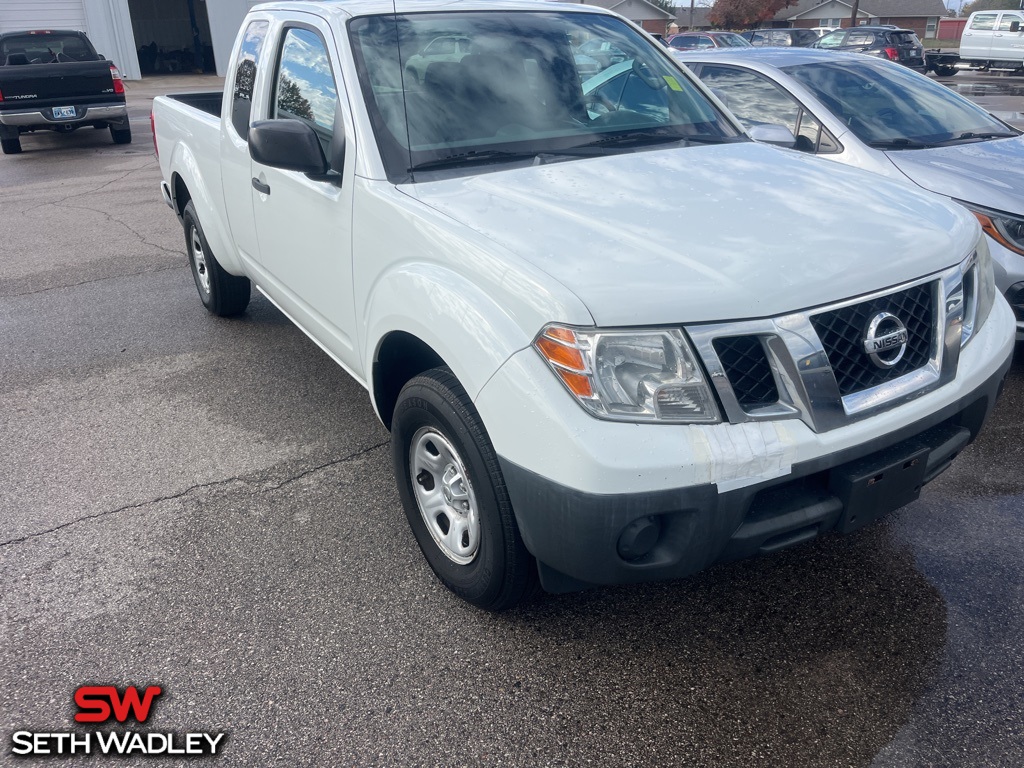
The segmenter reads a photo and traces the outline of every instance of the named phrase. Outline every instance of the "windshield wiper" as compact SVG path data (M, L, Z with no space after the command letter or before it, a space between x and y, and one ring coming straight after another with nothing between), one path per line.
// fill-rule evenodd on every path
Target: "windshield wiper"
M706 134L684 135L656 130L652 131L638 131L626 134L609 136L602 138L565 150L564 153L570 153L574 150L623 148L686 142L695 143L726 143L742 140L742 137L725 137Z
M980 140L1000 138L1010 138L1020 135L1003 131L983 132L974 132L968 131L962 133L955 137L944 141L936 142L936 146L954 144L963 141Z
M501 150L481 150L455 154L421 163L408 168L408 172L458 167L471 164L532 159L537 156L538 152L517 152Z
M886 140L879 140L868 142L869 147L884 149L922 149L935 147L939 145L932 143L926 143L918 140L906 138L897 138Z

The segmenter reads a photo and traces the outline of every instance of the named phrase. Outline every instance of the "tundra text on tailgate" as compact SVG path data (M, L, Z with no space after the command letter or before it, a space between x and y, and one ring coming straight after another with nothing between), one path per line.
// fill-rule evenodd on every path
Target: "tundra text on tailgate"
M1012 352L1015 323L1003 298L996 296L987 246L972 215L936 196L820 160L752 143L702 86L636 27L602 9L537 2L367 2L266 4L250 12L237 39L225 93L158 97L153 108L165 198L183 222L189 259L202 302L216 315L243 313L253 284L369 391L375 410L391 432L393 461L405 513L430 566L447 586L473 604L496 611L514 605L537 581L551 591L685 576L718 561L774 551L830 531L849 532L910 501L976 436L995 400ZM577 52L589 40L601 59Z

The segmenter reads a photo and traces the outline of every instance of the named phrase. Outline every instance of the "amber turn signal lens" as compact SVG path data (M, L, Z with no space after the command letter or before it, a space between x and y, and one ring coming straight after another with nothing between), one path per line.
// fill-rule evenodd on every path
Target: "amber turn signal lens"
M593 397L593 389L589 377L560 369L556 369L556 372L572 393L578 397L588 398Z
M543 335L537 340L536 345L543 355L550 363L577 371L584 371L585 367L580 351L574 347L568 347L553 340Z

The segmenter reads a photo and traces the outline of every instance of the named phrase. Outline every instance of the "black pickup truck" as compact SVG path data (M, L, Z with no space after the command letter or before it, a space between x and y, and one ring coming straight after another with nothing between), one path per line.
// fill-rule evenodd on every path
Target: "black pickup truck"
M0 34L0 146L4 155L21 152L20 134L38 130L70 132L82 127L109 128L114 144L131 143L131 132L127 112L124 84L115 65L98 53L83 32L62 30L38 30Z

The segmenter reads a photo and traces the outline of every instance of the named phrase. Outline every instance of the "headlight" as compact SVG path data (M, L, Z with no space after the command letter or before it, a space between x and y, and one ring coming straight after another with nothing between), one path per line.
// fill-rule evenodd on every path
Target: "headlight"
M1005 247L1018 254L1024 255L1024 217L984 208L959 201L975 215L981 224L984 232Z
M995 300L996 290L992 262L986 237L982 236L976 246L976 258L973 266L969 268L964 277L964 288L966 304L962 330L961 345L965 345L983 325L989 316Z
M678 423L715 423L721 419L713 396L695 356L680 329L623 330L577 329L551 324L535 339L534 346L570 392L585 409L599 418L618 421Z

